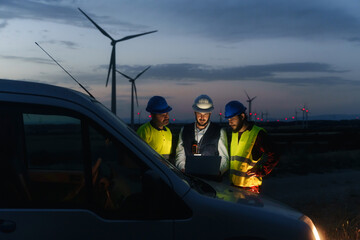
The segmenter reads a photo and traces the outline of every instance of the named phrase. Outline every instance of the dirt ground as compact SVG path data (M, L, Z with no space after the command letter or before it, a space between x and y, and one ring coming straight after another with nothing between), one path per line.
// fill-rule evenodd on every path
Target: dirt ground
M273 199L278 200L302 212L310 217L314 222L323 238L328 240L343 239L348 239L355 240L360 239L360 186L359 182L360 176L360 170L336 170L319 174L311 173L304 175L281 175L269 176L263 180L262 194L267 196Z

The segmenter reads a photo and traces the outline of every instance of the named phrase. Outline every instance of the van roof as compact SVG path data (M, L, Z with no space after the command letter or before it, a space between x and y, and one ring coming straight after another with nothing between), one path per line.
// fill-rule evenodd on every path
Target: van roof
M42 83L36 82L22 81L16 80L0 79L0 93L9 93L18 94L33 95L49 97L54 98L64 99L80 103L87 104L91 101L97 101L94 98L78 91L63 87Z

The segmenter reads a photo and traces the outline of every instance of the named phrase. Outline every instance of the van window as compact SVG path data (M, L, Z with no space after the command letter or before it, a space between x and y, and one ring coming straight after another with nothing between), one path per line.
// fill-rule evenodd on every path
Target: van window
M98 128L90 127L89 131L91 158L94 166L99 165L93 173L99 176L93 176L94 201L98 212L104 217L111 218L131 218L136 219L145 217L144 200L142 181L142 176L147 167L127 148L122 144Z
M53 207L62 208L83 207L87 201L86 196L85 179L83 159L83 138L81 128L81 121L79 118L70 116L64 113L62 115L60 109L57 114L48 113L43 109L42 113L22 113L24 134L25 156L25 162L31 196L31 202L33 206L42 207Z
M28 167L31 169L41 169L72 170L77 170L81 169L83 156L82 155L82 149L81 120L69 116L57 115L33 114L23 114L23 118L24 126L27 160Z
M163 219L186 218L190 216L190 211L168 185L162 181L150 177L149 169L136 154L97 123L75 112L60 108L44 106L17 104L13 104L3 107L0 102L0 154L2 155L0 173L0 208L15 208L86 209L92 210L101 217L109 219Z
M14 112L10 109L4 108L6 109L0 107L0 167L0 207L9 207L13 206L16 207L24 204L30 197L25 178L25 168L21 161L22 152L21 149L21 142L19 138L21 130L20 131L21 124L19 115Z

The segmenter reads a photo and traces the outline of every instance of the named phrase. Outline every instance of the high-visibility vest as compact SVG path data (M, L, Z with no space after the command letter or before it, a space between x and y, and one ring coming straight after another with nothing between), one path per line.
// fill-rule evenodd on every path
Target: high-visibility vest
M262 183L262 178L254 176L250 177L247 176L246 172L254 167L263 157L262 155L258 160L253 160L252 155L252 150L255 144L256 139L258 134L261 130L266 131L262 128L258 127L254 125L250 131L248 130L242 133L240 139L238 139L238 133L232 133L232 138L230 150L230 156L231 154L230 163L230 179L233 184L237 186L243 187L247 187L260 186Z
M172 144L172 134L170 130L170 129L165 126L164 125L164 129L160 130L155 128L148 122L139 127L138 131L137 129L137 134L146 142L157 152L162 155L167 159L168 159L171 152Z

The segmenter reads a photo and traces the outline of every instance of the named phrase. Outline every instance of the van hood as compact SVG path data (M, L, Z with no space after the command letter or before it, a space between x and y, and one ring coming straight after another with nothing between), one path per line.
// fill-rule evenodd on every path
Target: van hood
M232 186L227 185L222 183L219 183L211 181L206 182L213 187L216 192L216 196L215 198L223 200L229 202L252 207L260 209L258 210L266 211L288 216L297 219L302 218L303 214L282 203L275 200L269 198L261 194L254 193Z

